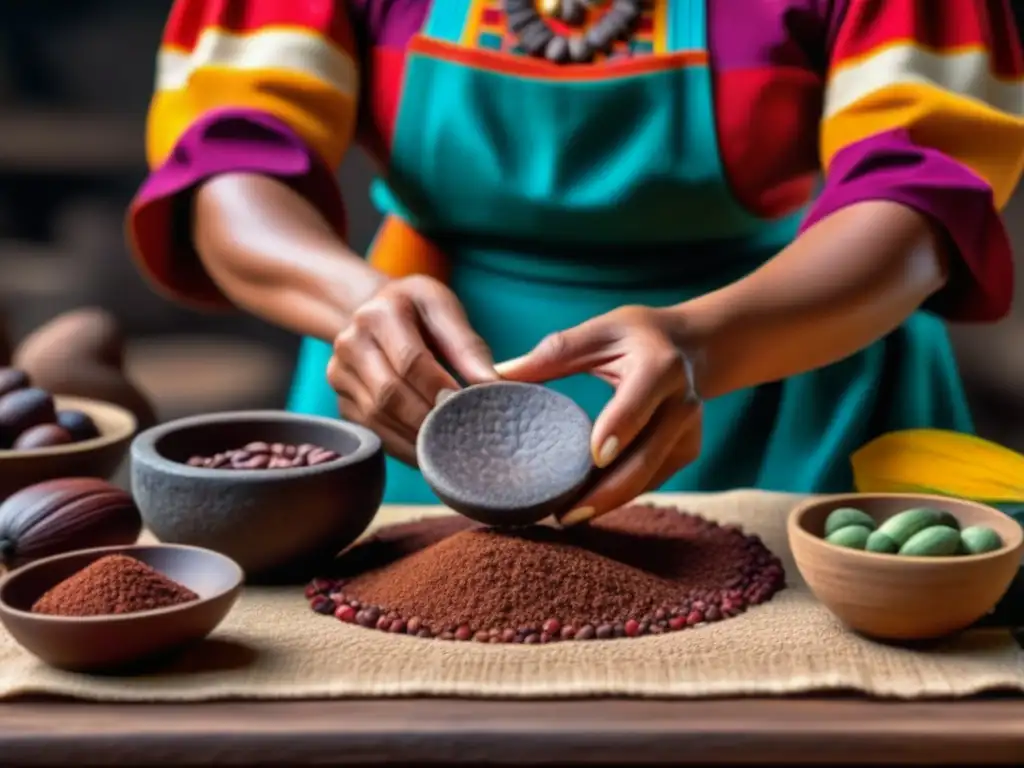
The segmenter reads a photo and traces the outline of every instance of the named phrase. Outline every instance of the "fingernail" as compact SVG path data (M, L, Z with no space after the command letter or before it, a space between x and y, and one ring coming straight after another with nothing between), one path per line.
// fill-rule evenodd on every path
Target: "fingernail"
M455 390L445 389L441 389L437 394L435 400L435 407L439 406L446 400L454 394L455 394Z
M618 455L619 447L619 441L615 436L611 436L604 441L596 455L595 462L597 467L603 469L612 463Z
M570 527L586 521L590 519L595 515L596 511L595 507L581 507L571 511L564 516L561 520L563 527Z
M525 358L525 355L494 364L494 369L499 375L504 376L508 371L513 370L516 366L520 365Z

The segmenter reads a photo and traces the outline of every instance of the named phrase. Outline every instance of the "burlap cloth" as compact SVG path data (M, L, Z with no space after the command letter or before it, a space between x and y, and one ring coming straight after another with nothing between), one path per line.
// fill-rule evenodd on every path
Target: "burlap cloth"
M1024 657L1007 631L975 630L924 653L876 644L845 631L811 595L795 568L786 542L785 519L798 497L740 491L708 496L657 496L653 500L698 512L719 521L738 523L761 538L784 561L789 587L770 602L734 619L683 632L632 640L572 642L544 646L492 645L431 641L364 630L312 613L299 590L250 590L211 638L159 674L130 678L90 677L51 670L20 649L5 633L0 637L0 697L39 692L108 701L193 701L226 698L265 699L433 695L476 697L564 697L609 695L663 697L699 697L790 693L844 689L887 697L914 698L964 696L995 688L1024 689ZM446 511L420 508L383 508L374 527Z

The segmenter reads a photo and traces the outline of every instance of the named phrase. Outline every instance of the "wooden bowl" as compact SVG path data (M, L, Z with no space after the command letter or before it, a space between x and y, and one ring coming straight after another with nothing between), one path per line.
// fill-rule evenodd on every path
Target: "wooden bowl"
M424 478L441 500L458 513L484 524L499 526L521 526L537 522L552 514L567 510L587 483L593 468L590 451L591 421L585 412L571 399L546 387L532 384L502 382L468 387L450 396L426 417L417 439L417 460Z
M204 638L218 626L237 600L244 579L240 567L224 555L200 548L170 545L133 545L82 550L46 558L11 572L0 583L0 622L21 646L51 666L79 672L106 672L134 666L156 659ZM135 558L195 592L201 599L187 604L127 614L84 617L68 617L31 613L31 606L46 591L100 558L111 554L122 554Z
M798 569L815 596L844 623L862 634L879 639L901 641L935 639L965 629L991 611L1008 589L1020 566L1024 532L1016 521L996 509L983 504L940 496L905 494L850 494L815 498L800 504L788 518L788 539ZM862 510L879 522L909 508L928 507L949 511L963 527L980 524L995 529L1005 544L997 551L975 555L939 557L914 557L873 553L831 545L822 538L825 521L830 512L841 507L852 507Z
M138 425L133 414L120 406L95 400L68 396L54 396L57 410L78 410L90 416L100 432L100 437L71 444L28 450L0 450L0 500L25 487L41 482L62 477L95 477L107 479L114 475L123 460Z
M132 443L131 487L146 528L161 541L204 547L225 554L240 564L250 579L300 581L310 576L365 531L381 504L385 480L385 465L381 441L372 431L345 421L274 411L242 411L189 417L160 425L140 433ZM335 451L341 458L321 465L285 469L249 470L213 469L186 465L192 455L211 455L256 441L292 444L310 443Z

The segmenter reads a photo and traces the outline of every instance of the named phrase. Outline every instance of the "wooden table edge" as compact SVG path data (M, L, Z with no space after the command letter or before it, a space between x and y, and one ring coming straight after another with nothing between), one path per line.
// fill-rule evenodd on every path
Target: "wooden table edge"
M329 764L366 765L388 762L453 765L475 763L530 765L566 763L690 764L757 763L1024 764L1024 698L921 702L876 701L839 697L670 701L654 700L494 701L435 699L230 702L182 704L99 704L61 701L0 703L0 761L5 766L71 765L266 765Z

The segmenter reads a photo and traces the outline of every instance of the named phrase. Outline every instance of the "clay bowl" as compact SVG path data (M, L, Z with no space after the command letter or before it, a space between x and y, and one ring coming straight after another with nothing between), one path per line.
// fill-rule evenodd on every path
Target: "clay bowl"
M123 460L137 425L136 419L129 411L116 405L89 399L58 395L54 398L57 410L79 410L90 416L100 432L100 437L72 444L29 450L0 450L0 500L16 491L33 484L62 477L98 477L107 480L115 473Z
M520 526L535 523L552 514L567 510L586 485L593 467L590 451L591 419L572 399L540 385L506 382L470 386L449 397L428 415L417 438L417 459L424 479L445 504L464 516L490 526Z
M157 660L205 637L219 625L237 600L244 576L238 565L223 555L199 548L170 545L134 545L88 549L45 558L11 572L0 583L0 622L21 646L51 666L79 672L106 672L125 669ZM65 617L30 613L31 605L49 589L101 557L112 554L125 554L143 562L169 578L191 589L201 599L182 605L128 614L85 617Z
M145 525L160 541L205 547L224 554L239 563L252 581L299 581L310 576L365 531L381 504L385 479L384 456L380 439L372 431L344 421L275 411L242 411L190 417L162 424L138 434L131 447L131 487ZM254 441L293 444L311 443L338 452L339 460L311 467L265 470L212 469L188 466L185 462L193 455L206 456L243 446Z
M788 518L788 539L797 567L815 596L846 625L867 636L890 641L934 640L966 628L990 612L1008 589L1020 566L1024 533L1017 521L987 505L939 496L904 494L850 494L811 499L798 506ZM977 555L938 557L913 557L872 553L835 546L821 539L827 514L839 507L856 507L880 522L903 510L916 507L930 507L949 511L963 526L984 525L998 532L1005 545L999 550Z

